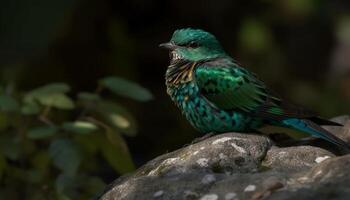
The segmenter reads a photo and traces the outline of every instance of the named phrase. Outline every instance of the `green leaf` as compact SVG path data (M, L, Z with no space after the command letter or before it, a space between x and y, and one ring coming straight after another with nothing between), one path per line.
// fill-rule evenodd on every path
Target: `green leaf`
M62 127L63 127L64 130L75 133L82 134L88 134L93 132L99 129L98 128L95 124L94 124L90 122L84 121L76 121L74 122L65 122Z
M13 97L6 95L0 95L0 110L3 111L8 112L12 112L18 110L19 106L18 102Z
M70 89L70 88L67 84L63 83L53 83L33 90L27 94L24 98L24 102L28 104L32 103L36 101L43 105L53 107L60 109L64 109L68 110L74 108L74 102L64 93L67 93Z
M65 83L52 83L35 89L30 92L31 97L32 96L36 96L36 97L48 94L57 93L66 93L70 91L70 86Z
M96 107L97 111L106 121L111 127L117 129L117 131L127 135L130 136L135 136L137 132L137 125L136 121L130 113L126 109L119 105L113 102L107 101L99 101Z
M116 77L108 77L101 80L100 79L100 84L105 87L107 88L114 93L122 96L127 97L140 101L148 101L154 98L150 91L141 86L137 84L122 78Z
M43 126L41 127L37 127L29 130L27 134L27 137L31 139L42 139L47 138L53 136L56 132L57 134L58 128L54 126Z
M81 156L75 144L71 141L67 139L57 139L52 142L49 148L49 153L53 161L54 166L63 171L63 173L71 176L75 174L80 164L81 160Z
M97 101L101 99L101 98L98 94L86 92L82 92L78 94L78 98L81 100L86 101Z
M34 115L39 113L40 111L40 106L35 102L25 102L21 109L21 113L25 115Z
M130 153L126 144L123 138L116 132L115 132L111 129L107 129L106 131L107 137L100 137L99 144L100 149L103 156L109 163L117 172L122 174L130 172L136 169L135 168L135 167L131 157Z
M39 102L44 105L57 108L59 109L70 110L74 108L75 107L74 103L67 95L59 93L55 93L57 94L52 94L40 97L39 99L38 97Z

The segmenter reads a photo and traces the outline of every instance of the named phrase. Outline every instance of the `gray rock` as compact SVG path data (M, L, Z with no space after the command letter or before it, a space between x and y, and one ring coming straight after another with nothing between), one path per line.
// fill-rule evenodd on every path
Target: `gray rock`
M133 174L117 179L103 195L100 199L107 200L116 200L163 199L167 200L180 199L190 200L195 199L207 200L278 199L349 199L350 193L350 155L336 156L330 152L319 147L307 146L298 146L278 148L270 139L261 135L233 133L225 133L210 138L156 158L140 168ZM331 130L337 135L342 134L344 138L349 137L350 127L346 126L336 130ZM343 124L350 124L350 120L348 119Z
M319 163L328 158L334 157L335 155L323 149L315 147L309 146L299 146L297 147L292 147L278 148L274 147L269 150L263 162L263 166L273 169L277 170L290 171L297 171L306 170L314 166Z

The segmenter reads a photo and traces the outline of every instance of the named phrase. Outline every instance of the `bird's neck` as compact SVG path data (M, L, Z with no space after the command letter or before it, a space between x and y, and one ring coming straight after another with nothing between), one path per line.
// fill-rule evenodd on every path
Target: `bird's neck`
M234 60L228 56L221 56L223 57L218 57L205 59L197 61L183 60L181 60L177 62L170 65L167 70L166 73L165 77L166 81L166 85L169 87L175 87L185 83L187 83L193 80L194 78L194 72L195 68L199 65L205 64L206 65L225 64L234 62Z

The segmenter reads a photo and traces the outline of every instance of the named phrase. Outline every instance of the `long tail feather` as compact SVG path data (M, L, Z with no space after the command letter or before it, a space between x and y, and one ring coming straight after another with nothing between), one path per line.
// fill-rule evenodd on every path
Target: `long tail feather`
M343 148L348 152L350 152L350 144L348 144L339 138L335 136L331 133L324 129L320 126L312 121L307 119L300 119L293 118L289 119L283 120L283 122L286 126L305 132L310 134L316 137L318 137L328 141L339 146Z
M311 121L319 125L323 125L336 126L343 126L343 125L336 122L335 122L325 119L318 117L310 117L312 118L307 118Z

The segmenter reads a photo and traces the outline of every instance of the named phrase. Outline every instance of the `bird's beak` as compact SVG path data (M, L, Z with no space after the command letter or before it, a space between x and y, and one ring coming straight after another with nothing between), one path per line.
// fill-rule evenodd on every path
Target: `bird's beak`
M177 46L172 42L166 42L168 43L163 43L159 45L159 47L171 50L174 50Z

